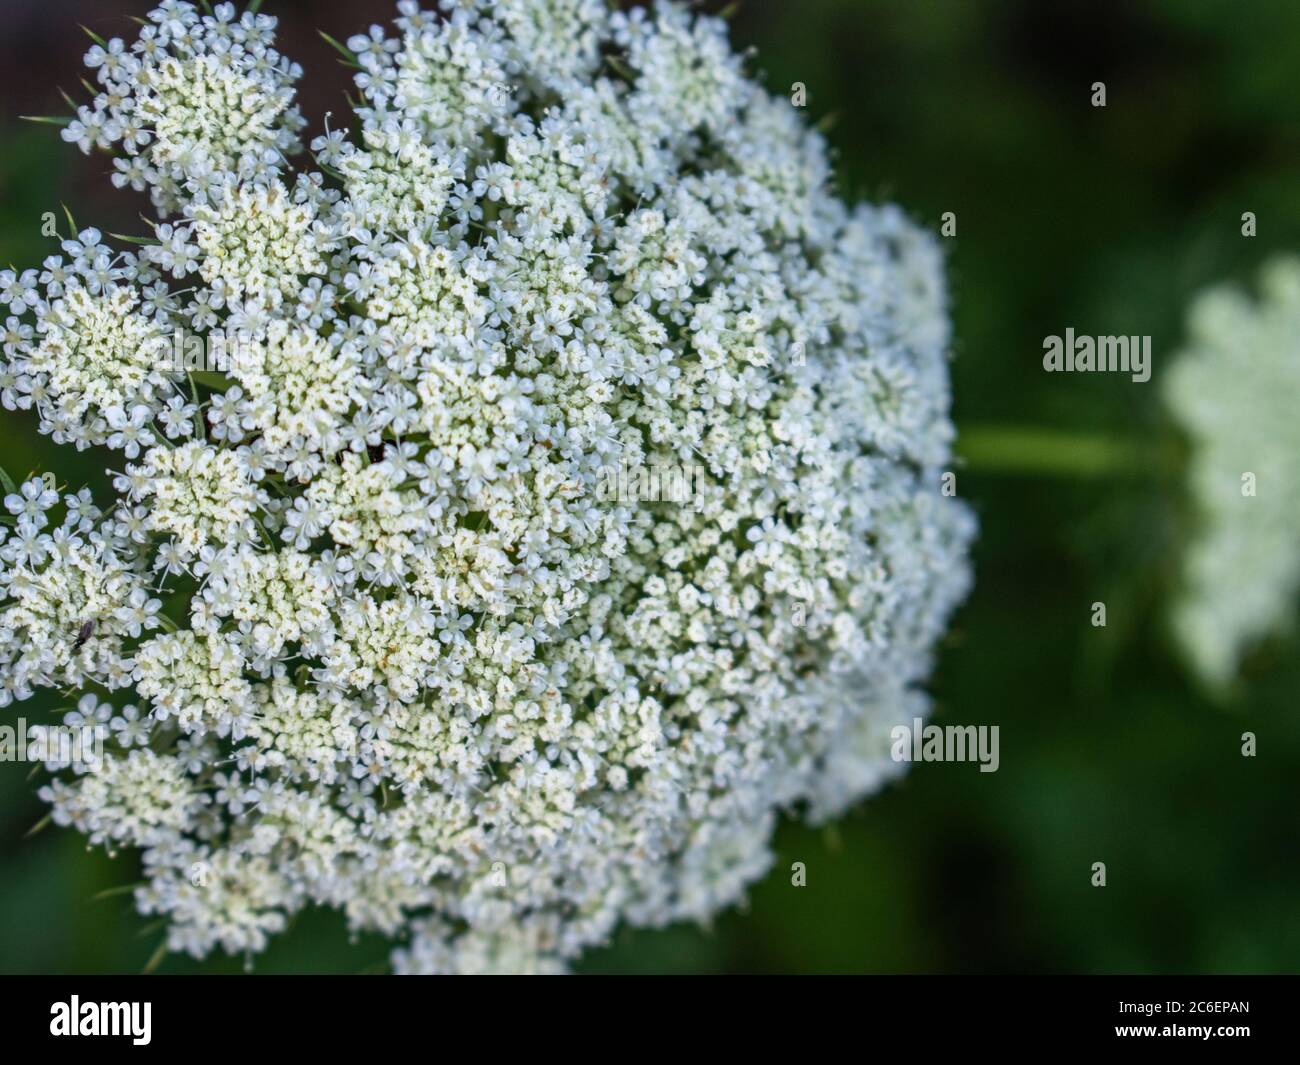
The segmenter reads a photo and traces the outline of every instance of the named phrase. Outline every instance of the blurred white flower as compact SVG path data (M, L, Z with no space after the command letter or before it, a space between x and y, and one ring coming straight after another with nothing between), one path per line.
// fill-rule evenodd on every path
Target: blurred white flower
M1190 309L1188 345L1166 376L1164 395L1169 409L1193 445L1188 483L1197 509L1197 530L1183 561L1183 590L1173 609L1173 627L1192 667L1211 688L1221 690L1235 677L1243 655L1263 638L1292 624L1300 586L1300 421L1295 414L1300 397L1300 259L1286 258L1273 261L1262 271L1259 301L1234 287L1218 287L1199 296Z

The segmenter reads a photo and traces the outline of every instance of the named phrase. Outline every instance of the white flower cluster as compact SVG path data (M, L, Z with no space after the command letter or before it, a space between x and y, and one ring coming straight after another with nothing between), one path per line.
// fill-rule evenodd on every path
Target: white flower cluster
M1271 261L1261 273L1261 298L1257 303L1236 287L1222 286L1198 296L1189 313L1189 344L1166 376L1165 401L1193 445L1188 484L1198 510L1199 529L1186 554L1183 567L1184 589L1172 613L1175 632L1195 670L1212 689L1223 689L1236 675L1241 658L1260 639L1293 623L1300 586L1300 424L1295 415L1300 389L1300 259L1284 258Z
M105 515L74 495L56 532L44 531L58 497L41 481L24 485L0 551L0 690L6 703L44 685L134 688L136 700L102 766L62 776L45 790L59 820L111 845L141 848L147 881L137 906L168 917L173 950L258 951L300 906L338 906L353 926L398 938L400 971L554 970L618 926L710 917L765 871L778 810L830 817L890 777L889 728L923 712L932 649L968 585L969 510L940 491L951 443L942 262L934 241L892 208L846 207L832 194L826 146L789 105L748 81L720 22L670 3L618 14L597 0L445 0L437 13L403 0L394 37L377 27L347 43L357 63L357 129L329 131L311 144L317 169L291 175L294 68L272 51L272 19L166 0L133 46L115 40L89 54L104 89L67 138L118 152L123 178L151 190L164 219L139 253L110 251L89 231L38 270L0 275L6 322L0 401L33 410L56 439L122 451L117 501ZM231 375L196 375L142 361L145 342L187 326L253 338ZM699 468L693 504L611 501L598 490L607 470L675 464Z
M116 149L114 185L148 191L161 211L189 203L206 203L233 181L261 185L274 178L301 146L296 135L305 124L295 104L293 86L302 69L273 50L275 19L246 14L237 19L234 4L221 4L212 15L200 19L190 3L164 0L131 46L119 39L93 46L84 60L103 88L90 107L81 107L63 137L84 149Z

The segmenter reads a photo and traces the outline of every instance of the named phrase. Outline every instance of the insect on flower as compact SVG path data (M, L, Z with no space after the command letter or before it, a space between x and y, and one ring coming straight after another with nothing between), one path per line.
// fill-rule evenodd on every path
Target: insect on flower
M82 624L79 630L74 643L74 649L80 649L90 638L94 631L95 625L94 620L88 620Z

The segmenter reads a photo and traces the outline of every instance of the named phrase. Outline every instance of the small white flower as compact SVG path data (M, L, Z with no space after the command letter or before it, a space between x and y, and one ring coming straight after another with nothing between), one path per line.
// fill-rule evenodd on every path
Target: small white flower
M140 716L138 706L128 705L123 708L121 715L112 718L109 725L114 738L125 748L148 745L151 733L151 726L147 719Z
M42 478L33 478L24 482L20 487L19 492L6 495L4 499L5 506L9 513L27 518L44 526L44 514L58 502L59 496Z

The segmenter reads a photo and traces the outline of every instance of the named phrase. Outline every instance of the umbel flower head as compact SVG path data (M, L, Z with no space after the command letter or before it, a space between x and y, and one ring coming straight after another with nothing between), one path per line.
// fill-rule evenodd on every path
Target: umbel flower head
M1236 674L1243 655L1267 635L1287 627L1293 619L1300 586L1300 424L1295 413L1300 394L1300 259L1289 257L1271 261L1261 273L1261 298L1256 302L1236 287L1222 286L1199 295L1189 313L1189 344L1167 375L1164 399L1193 444L1189 487L1198 510L1199 530L1185 555L1183 592L1174 609L1173 626L1191 665L1211 689L1224 689Z
M256 952L305 905L338 907L352 927L391 935L399 971L556 970L617 927L709 918L765 871L778 810L829 818L890 778L889 729L922 713L932 649L968 586L969 510L941 491L951 443L942 262L935 242L892 207L847 207L833 195L825 143L790 105L750 81L720 22L669 4L620 14L597 0L449 0L433 13L404 0L393 34L376 27L348 42L360 95L353 124L317 136L297 170L296 67L274 51L271 17L166 0L133 45L111 40L88 55L102 91L65 131L68 141L114 153L117 183L149 190L162 218L139 251L113 249L87 229L38 269L0 275L7 318L0 396L60 442L113 449L116 497L102 506L33 478L11 494L0 553L0 703L29 698L37 688L83 689L113 739L99 764L65 770L43 790L58 822L143 857L137 908L166 917L172 950ZM240 344L226 372L176 365L177 332Z

